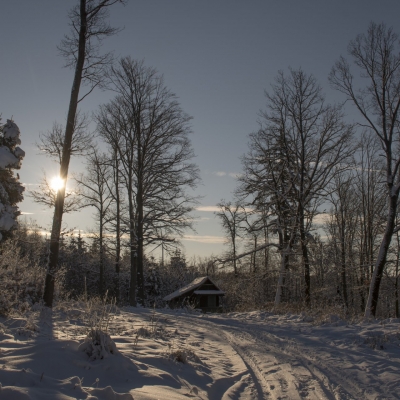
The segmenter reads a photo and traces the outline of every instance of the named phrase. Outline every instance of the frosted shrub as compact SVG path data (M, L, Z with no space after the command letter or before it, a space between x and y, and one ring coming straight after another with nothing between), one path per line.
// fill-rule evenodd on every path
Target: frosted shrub
M116 310L115 299L108 303L107 302L107 293L103 300L96 298L86 299L85 303L84 318L85 324L89 330L83 343L79 346L79 350L84 352L89 356L90 360L95 360L102 359L110 355L114 355L118 353L118 351L115 344L108 333L108 328Z
M21 256L21 250L12 238L2 242L0 248L0 314L7 315L12 312L24 312L31 308L32 305L40 300L42 296L42 288L44 280L45 269L39 266L37 262L33 262L26 256Z
M185 346L186 347L177 347L173 345L169 344L169 350L167 354L168 358L174 360L172 361L178 362L184 364L193 363L197 363L195 364L202 363L200 359L193 350Z
M166 339L170 334L170 332L166 330L165 325L167 321L166 319L161 319L159 314L155 312L155 307L154 307L149 319L149 322L145 325L139 328L136 333L138 337L149 338L161 338Z
M80 344L78 350L86 353L92 361L106 358L109 354L114 355L118 353L115 342L111 338L109 334L98 329L91 329L87 336L82 344Z

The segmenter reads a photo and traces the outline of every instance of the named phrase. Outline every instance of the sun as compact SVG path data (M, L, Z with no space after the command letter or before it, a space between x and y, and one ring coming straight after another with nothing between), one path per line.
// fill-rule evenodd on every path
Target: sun
M55 190L53 191L58 191L62 188L64 187L64 180L57 176L52 178L50 183L51 189Z

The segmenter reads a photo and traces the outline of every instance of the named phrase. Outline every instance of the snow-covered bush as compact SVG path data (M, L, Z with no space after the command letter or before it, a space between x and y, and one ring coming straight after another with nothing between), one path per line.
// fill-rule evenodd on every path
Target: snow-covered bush
M21 143L20 138L20 132L18 126L11 120L7 120L6 125L0 125L0 240L17 226L16 218L20 213L16 204L23 200L23 194L24 188L19 181L19 176L14 177L13 169L19 169L21 166L21 161L26 154L18 145Z
M193 350L186 346L177 346L173 344L169 344L169 348L166 354L167 358L179 363L186 364L191 363L200 364L202 363L200 359L197 355Z
M119 353L115 343L111 338L109 334L97 329L92 329L88 334L83 343L80 344L78 350L86 353L91 361L103 359L110 355L114 355Z
M17 237L12 237L0 243L0 314L6 315L12 312L23 312L31 308L34 303L39 302L42 297L43 284L45 273L45 268L41 266L36 262L30 260L28 255L21 255L21 249L18 245Z
M99 298L94 298L86 299L84 312L85 324L89 330L83 343L79 346L79 350L84 352L89 356L90 360L102 359L111 354L116 355L118 351L114 342L108 333L108 328L116 309L115 299L108 303L107 302L107 293L103 300Z

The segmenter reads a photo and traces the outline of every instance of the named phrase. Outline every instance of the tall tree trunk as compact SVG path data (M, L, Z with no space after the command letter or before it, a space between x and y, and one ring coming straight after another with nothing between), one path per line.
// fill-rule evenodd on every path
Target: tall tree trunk
M396 269L396 273L395 290L395 294L394 292L395 298L395 316L396 318L400 318L399 307L399 292L398 288L399 284L399 277L398 272L399 274L399 268L397 263Z
M311 286L310 269L310 265L307 245L306 241L307 241L304 223L304 212L305 211L301 210L300 215L300 237L301 241L302 255L304 270L304 276L305 288L304 286L305 303L307 307L310 307L311 301Z
M143 220L144 216L143 203L143 194L142 183L138 183L137 205L138 209L137 234L137 277L138 295L138 299L141 305L144 306L145 295L144 290L144 253L143 238L144 232Z
M104 201L100 200L100 211L99 232L99 251L100 263L99 268L100 266L99 283L99 293L101 298L103 298L104 294L104 248L103 237L104 223L104 219L103 202Z
M396 235L397 243L396 266L395 269L395 288L394 292L395 304L395 317L398 318L400 317L399 312L399 292L398 287L399 289L399 273L400 253L400 237L398 231Z
M60 177L63 181L64 185L57 193L55 204L50 242L48 266L45 282L44 294L43 299L46 306L52 307L54 294L55 276L58 264L59 244L61 230L67 178L71 153L71 146L77 109L79 92L82 79L82 73L85 59L86 35L87 30L86 11L86 0L80 0L80 21L79 42L77 60L72 88L70 98L63 149L62 153L60 169Z
M130 239L130 278L129 301L130 306L136 306L137 302L136 298L137 280L137 251L136 244L137 246L136 236L135 215L133 202L132 195L132 179L130 178L128 190L129 202L129 217Z
M265 273L266 273L268 269L269 259L269 248L266 246L264 250L264 269ZM268 244L269 241L268 236L268 228L265 222L264 225L264 243L267 244Z
M120 204L119 181L119 168L117 148L115 150L114 156L115 160L114 176L115 188L116 212L116 242L115 265L115 284L114 282L115 290L115 295L118 304L120 300L120 258L121 248L120 225Z
M289 245L288 243L287 246L282 250L281 257L281 263L280 270L277 287L275 298L275 305L277 305L281 303L284 293L284 288L286 283L286 279L289 263L288 264L289 258L289 254L290 250Z
M389 202L389 209L386 228L385 232L383 236L375 266L372 276L370 286L368 298L365 313L365 317L376 316L377 305L379 296L379 290L384 268L386 263L387 255L394 230L397 207L398 193L390 193Z
M234 236L232 237L233 253L233 259L234 275L236 279L238 277L237 268L236 251L236 237Z
M137 157L138 166L137 171L137 181L138 183L136 200L138 221L137 219L137 277L138 295L138 299L141 305L144 306L145 295L144 290L144 250L143 246L144 226L144 206L143 202L144 198L143 187L143 169L144 165L142 144L140 120L137 127L138 142Z
M341 275L342 293L343 299L346 309L348 308L347 286L346 269L346 253L345 238L346 228L345 224L346 224L344 215L343 210L341 210L340 232L341 250L340 248L341 260ZM341 207L342 208L342 204Z
M280 304L285 294L284 292L286 283L287 274L289 267L289 256L292 249L292 243L294 235L293 231L290 238L286 231L279 235L281 251L281 263L280 270L276 292L275 297L275 305Z
M253 258L254 256L253 261L253 273L256 273L256 251L254 251ZM254 239L254 250L258 249L257 248L257 236L255 236Z

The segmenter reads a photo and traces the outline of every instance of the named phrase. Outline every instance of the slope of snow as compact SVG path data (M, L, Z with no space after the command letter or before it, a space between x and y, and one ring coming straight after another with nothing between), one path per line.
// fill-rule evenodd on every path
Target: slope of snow
M400 399L400 320L377 321L349 324L332 315L317 324L304 315L277 315L260 311L240 313L206 315L179 311L126 308L117 312L110 324L109 331L118 351L103 358L91 361L86 353L78 349L88 329L83 322L87 319L83 306L77 303L72 306L34 312L27 318L3 319L0 328L0 400L39 399L89 399L93 400L140 399L273 399Z

